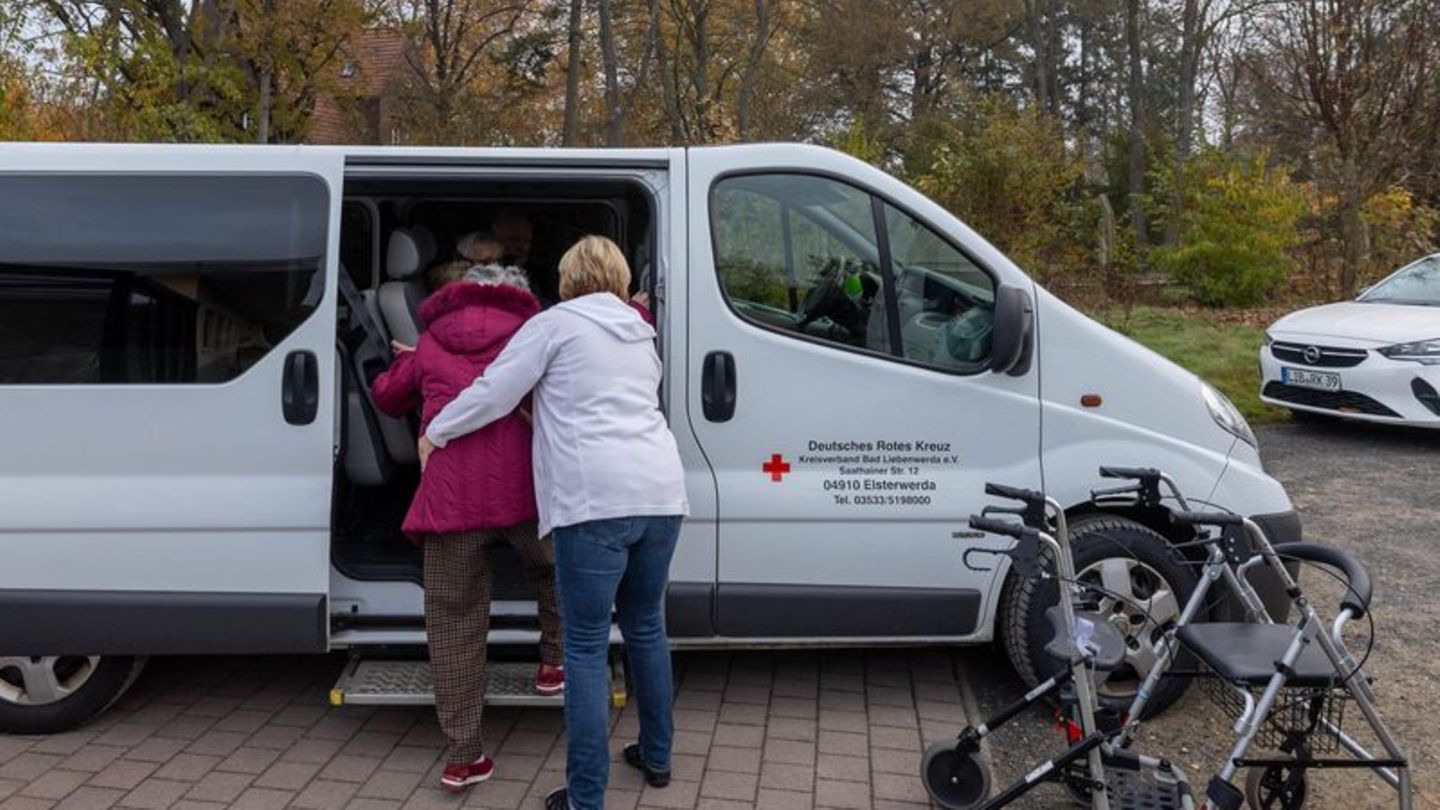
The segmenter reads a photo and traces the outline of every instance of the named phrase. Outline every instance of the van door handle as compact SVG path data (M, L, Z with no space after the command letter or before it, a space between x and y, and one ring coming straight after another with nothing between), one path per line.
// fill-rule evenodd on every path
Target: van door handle
M281 393L283 414L286 422L293 425L308 425L316 419L319 402L319 374L317 356L307 349L289 352L285 359Z
M735 362L732 354L726 351L712 351L705 356L702 380L702 404L705 417L711 422L727 422L733 417L736 403L736 383Z

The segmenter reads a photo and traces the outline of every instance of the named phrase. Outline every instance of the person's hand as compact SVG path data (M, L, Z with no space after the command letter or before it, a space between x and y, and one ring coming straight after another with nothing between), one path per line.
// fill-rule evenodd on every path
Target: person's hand
M437 448L428 438L428 436L422 433L419 439L417 448L421 472L424 472L430 456Z
M631 297L631 301L648 309L650 306L650 296L648 292L641 290Z
M397 340L391 339L390 346L393 352L396 356L406 353L412 352L415 350L413 346L405 344Z

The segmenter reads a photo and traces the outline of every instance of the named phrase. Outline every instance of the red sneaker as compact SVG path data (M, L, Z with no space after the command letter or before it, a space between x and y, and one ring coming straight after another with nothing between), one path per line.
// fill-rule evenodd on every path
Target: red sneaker
M472 785L478 784L490 778L493 773L494 765L493 760L483 755L472 764L447 764L441 776L441 784L444 789L451 792L459 792Z
M536 692L545 695L554 695L563 692L565 687L564 665L553 665L541 663L536 677Z

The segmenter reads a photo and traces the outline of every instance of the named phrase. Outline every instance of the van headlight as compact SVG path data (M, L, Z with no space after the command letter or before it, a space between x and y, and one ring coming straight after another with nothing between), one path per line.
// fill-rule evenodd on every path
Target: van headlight
M1427 340L1398 344L1377 349L1379 353L1392 360L1412 361L1427 365L1440 365L1440 338Z
M1211 385L1202 381L1201 386L1202 395L1210 415L1221 428L1253 447L1258 447L1258 442L1252 430L1245 419L1231 401Z

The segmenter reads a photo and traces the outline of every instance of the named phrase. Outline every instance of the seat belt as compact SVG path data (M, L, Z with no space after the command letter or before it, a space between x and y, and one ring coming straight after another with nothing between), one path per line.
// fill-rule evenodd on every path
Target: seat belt
M371 317L361 294L346 270L341 265L338 275L338 290L351 312L352 324L359 327L368 343L379 352L379 356L388 361L393 360L393 354L390 346L383 338L382 333Z

